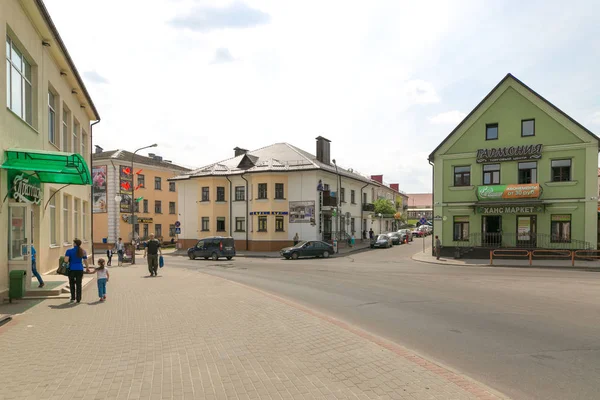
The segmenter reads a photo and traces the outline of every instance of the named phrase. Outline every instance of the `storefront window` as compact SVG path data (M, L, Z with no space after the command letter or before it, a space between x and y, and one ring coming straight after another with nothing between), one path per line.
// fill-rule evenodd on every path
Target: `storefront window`
M74 225L74 237L76 238L80 238L79 233L79 200L75 198L74 203L73 211Z
M82 235L83 240L87 240L87 227L88 203L84 201L83 203L82 201L82 224L83 228Z
M551 215L551 241L554 243L570 243L571 239L571 215Z
M469 241L469 216L455 216L453 226L453 241Z

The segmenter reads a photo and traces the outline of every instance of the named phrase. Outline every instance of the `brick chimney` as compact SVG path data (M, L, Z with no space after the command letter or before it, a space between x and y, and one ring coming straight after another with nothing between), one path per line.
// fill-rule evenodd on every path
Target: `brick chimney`
M317 160L327 165L331 165L330 158L330 140L327 139L319 135L316 139L317 143L316 152L316 156Z
M392 183L391 185L390 183L390 188L396 191L397 192L399 192L399 184L397 183Z
M373 175L372 174L371 179L381 184L383 184L383 175Z
M245 154L249 151L247 150L239 147L235 147L234 150L235 157Z

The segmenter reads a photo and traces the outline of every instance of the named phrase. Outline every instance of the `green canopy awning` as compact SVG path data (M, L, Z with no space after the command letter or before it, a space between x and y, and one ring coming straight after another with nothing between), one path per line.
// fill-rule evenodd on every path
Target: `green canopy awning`
M41 182L48 183L62 184L85 185L91 185L91 176L89 168L84 159L80 154L72 153L23 149L9 149L5 151L5 161L0 167L4 169L27 171L31 172L38 177Z

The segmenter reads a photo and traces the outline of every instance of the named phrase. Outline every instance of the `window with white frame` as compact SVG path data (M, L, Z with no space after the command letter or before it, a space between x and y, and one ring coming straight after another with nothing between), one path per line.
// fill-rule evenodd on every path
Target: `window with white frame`
M48 90L48 138L50 142L55 145L57 144L56 137L56 98L55 94Z
M70 199L68 195L64 195L63 198L63 243L66 244L70 243L69 232L70 218L69 211L69 207Z
M79 220L79 204L80 200L78 199L74 199L73 206L73 214L74 234L74 238L81 239L80 237L79 226L80 221Z
M81 153L80 153L84 158L84 160L87 156L87 136L86 132L82 130L81 139Z
M13 41L7 36L6 40L7 90L7 106L10 110L29 124L33 126L33 101L32 78L32 69L29 63Z
M62 128L61 147L63 152L69 152L70 148L70 143L71 141L69 135L69 131L68 127L69 123L69 111L63 103L62 122Z
M80 144L79 143L79 136L80 126L77 120L73 120L72 141L72 146L73 152L77 152L79 148Z
M82 201L82 238L83 240L87 240L87 227L88 203L84 201Z
M57 237L57 222L56 199L56 192L51 190L50 195L49 206L48 211L49 209L50 229L50 244L55 246L58 244Z

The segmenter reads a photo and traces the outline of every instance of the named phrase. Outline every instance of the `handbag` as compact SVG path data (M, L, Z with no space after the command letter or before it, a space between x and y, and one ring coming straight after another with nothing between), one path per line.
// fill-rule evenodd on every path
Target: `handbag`
M57 272L57 274L68 276L70 271L69 263L64 261L64 257L61 257L59 261L59 266L56 272Z
M159 258L159 266L160 268L164 267L164 260L162 254Z

